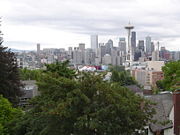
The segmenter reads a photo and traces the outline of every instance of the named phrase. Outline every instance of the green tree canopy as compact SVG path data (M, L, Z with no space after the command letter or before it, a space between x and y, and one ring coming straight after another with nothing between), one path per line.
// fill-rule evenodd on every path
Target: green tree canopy
M63 62L58 62L51 64L46 64L46 70L43 71L46 72L50 72L58 75L62 77L68 78L72 78L76 76L75 74L75 70L70 69L69 67L68 69L69 61L68 60Z
M8 135L8 128L6 127L8 123L10 123L12 121L22 113L19 109L13 108L10 102L5 98L4 99L2 95L0 95L0 135Z
M137 84L137 83L133 77L132 77L128 71L122 71L112 70L111 82L115 82L120 84L122 86L130 85Z
M27 112L20 120L16 122L16 126L13 127L11 133L13 135L21 134L22 135L71 135L102 135L106 134L117 135L123 134L128 135L133 133L139 129L143 129L143 128L151 118L153 113L153 109L151 109L151 103L141 97L137 96L127 89L121 86L112 83L108 83L99 75L85 74L79 79L71 79L57 76L53 74L43 74L41 79L38 83L38 85L41 95L36 97L31 101L34 106L31 111Z
M174 62L169 62L165 64L166 65L162 68L164 75L164 79L160 81L157 82L157 87L162 90L175 91L173 90L180 89L180 61L172 61Z
M19 69L20 75L20 79L23 80L39 80L40 77L42 73L42 70L38 69L34 70L30 70L30 69L25 68L23 69Z
M37 80L37 81L41 78L42 74L47 73L53 74L51 73L55 74L53 75L69 78L74 78L76 76L75 71L76 70L73 70L69 68L68 69L69 61L65 61L63 62L58 62L51 64L45 64L45 68L47 68L43 70L41 69L31 70L26 68L22 69L20 69L20 76L21 80Z
M4 48L1 44L3 43L0 43L0 95L1 93L4 97L10 99L8 100L15 104L18 102L18 96L21 96L22 94L20 90L20 88L22 85L20 81L19 73L17 65L17 61L14 53L7 49L9 48L5 47Z

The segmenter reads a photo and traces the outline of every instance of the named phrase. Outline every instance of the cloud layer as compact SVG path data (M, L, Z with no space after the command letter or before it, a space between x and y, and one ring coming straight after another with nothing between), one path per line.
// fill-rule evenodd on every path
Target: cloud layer
M89 45L89 35L94 34L104 35L100 38L100 42L104 42L110 37L115 39L119 36L126 36L126 32L123 27L125 25L130 21L134 24L138 39L144 39L148 35L152 36L152 39L161 41L162 46L166 46L170 50L179 50L180 38L180 9L178 6L180 2L179 0L37 0L1 0L0 9L0 16L3 16L3 30L5 43L11 47L17 47L24 42L24 47L29 49L30 47L29 43L33 43L40 42L48 45L46 47L51 44L54 47L65 47L69 45L75 46L79 42L84 42ZM13 46L13 42L17 44ZM109 35L111 36L104 36Z

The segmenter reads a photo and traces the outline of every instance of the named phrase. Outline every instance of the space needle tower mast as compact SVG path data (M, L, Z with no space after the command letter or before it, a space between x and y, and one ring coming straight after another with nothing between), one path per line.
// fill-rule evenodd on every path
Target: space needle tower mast
M124 27L128 32L128 49L126 57L126 61L128 61L130 63L134 60L132 51L131 38L131 30L134 29L134 26L130 24L130 21L129 24Z

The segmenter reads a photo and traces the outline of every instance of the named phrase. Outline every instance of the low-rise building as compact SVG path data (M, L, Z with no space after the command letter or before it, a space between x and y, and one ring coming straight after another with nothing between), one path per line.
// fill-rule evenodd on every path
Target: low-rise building
M19 98L20 102L19 100L19 106L24 107L30 106L29 102L27 101L30 99L38 95L39 95L38 88L36 84L36 81L32 80L28 80L26 81L22 81L22 84L25 86L21 89L23 93L23 94L24 95Z
M153 106L156 112L152 119L154 120L152 122L148 124L147 129L147 135L180 135L180 97L180 90L178 90L173 93L173 94L170 92L163 92L159 94L155 95L148 96L144 97L155 103L155 105Z

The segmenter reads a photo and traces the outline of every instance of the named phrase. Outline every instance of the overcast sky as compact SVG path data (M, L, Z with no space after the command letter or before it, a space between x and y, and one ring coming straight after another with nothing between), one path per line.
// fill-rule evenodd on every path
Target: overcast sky
M1 28L4 34L4 45L5 45L11 48L24 49L36 49L36 43L41 43L42 48L54 48L52 47L61 48L66 48L69 46L77 46L80 42L86 43L86 47L90 47L90 34L99 34L99 42L106 42L110 38L114 40L116 47L117 45L118 37L124 37L128 33L124 30L124 26L130 21L135 27L134 31L137 31L137 39L144 39L147 35L151 36L154 41L160 41L160 45L165 47L170 50L180 50L180 0L0 0L0 14L3 18L3 22Z

